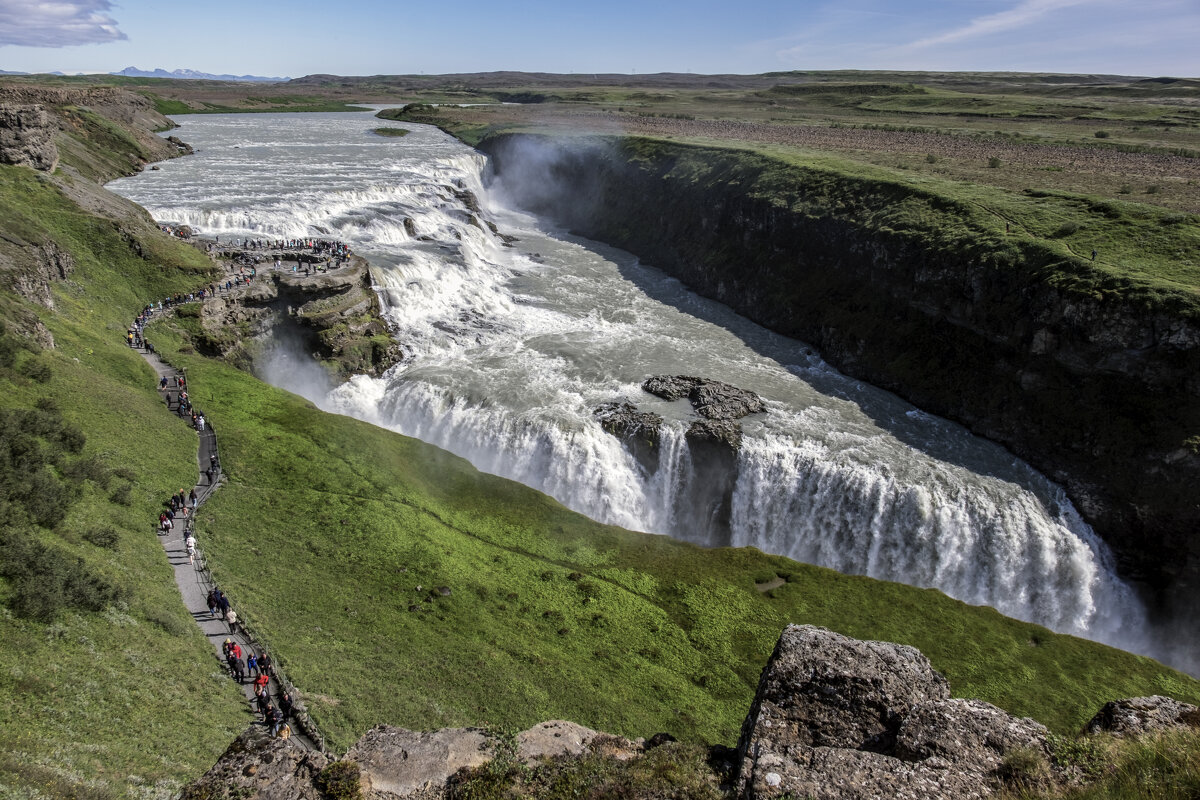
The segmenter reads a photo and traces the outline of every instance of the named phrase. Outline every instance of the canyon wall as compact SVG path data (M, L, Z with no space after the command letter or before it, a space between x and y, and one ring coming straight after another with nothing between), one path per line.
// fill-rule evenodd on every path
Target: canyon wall
M772 330L807 341L840 370L898 393L921 408L957 421L1006 446L1063 485L1087 521L1112 545L1123 573L1156 591L1157 599L1176 607L1190 601L1200 568L1200 492L1200 303L1193 292L1143 284L1103 271L1041 239L1005 233L1003 224L970 204L895 181L793 164L750 151L699 147L629 137L588 140L555 139L529 134L504 134L484 139L479 148L492 157L496 189L518 206L549 216L579 234L618 246Z

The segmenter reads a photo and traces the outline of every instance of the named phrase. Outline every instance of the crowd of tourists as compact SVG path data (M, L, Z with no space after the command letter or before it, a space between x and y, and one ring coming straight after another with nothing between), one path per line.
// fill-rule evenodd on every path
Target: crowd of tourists
M247 679L251 680L254 694L252 704L273 736L288 738L291 732L286 720L295 713L294 703L289 691L280 692L277 702L272 702L270 683L272 675L272 661L265 649L258 652L248 644L244 651L241 644L233 639L232 635L237 633L238 620L228 598L221 590L214 588L208 593L207 600L210 615L214 618L223 618L229 626L231 636L223 642L222 651L230 674L239 685L244 685Z
M308 250L317 255L325 255L331 257L347 257L352 254L351 247L339 240L308 238L276 239L234 239L230 242L231 246L248 250L259 251L291 251ZM221 238L217 237L215 242L219 245Z

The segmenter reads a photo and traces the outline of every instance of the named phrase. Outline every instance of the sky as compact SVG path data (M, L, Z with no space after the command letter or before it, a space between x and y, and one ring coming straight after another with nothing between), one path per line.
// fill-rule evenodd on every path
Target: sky
M158 0L0 0L0 70L30 72L112 72L127 67L195 70L223 74L297 77L317 73L348 75L447 73L511 70L565 73L627 73L676 72L749 74L785 70L857 69L1054 72L1200 77L1200 0L739 0L615 0L589 4L542 0L457 0L453 4L404 0L211 0L196 4Z

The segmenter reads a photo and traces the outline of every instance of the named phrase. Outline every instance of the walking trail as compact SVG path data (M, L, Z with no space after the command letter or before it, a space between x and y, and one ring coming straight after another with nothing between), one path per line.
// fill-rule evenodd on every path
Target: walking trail
M207 598L210 591L216 588L204 563L202 550L198 547L195 563L190 563L184 540L187 532L193 529L194 519L200 506L219 488L222 475L215 431L209 422L203 431L198 431L199 441L197 460L199 475L194 488L197 497L196 506L189 517L176 516L174 527L159 537L174 572L174 578L185 606L212 645L222 666L226 663L223 646L228 638L241 646L244 660L251 653L261 655L265 649L238 624L233 632L220 615L214 616L209 611ZM155 371L160 385L162 377L167 379L166 388L159 390L168 411L178 415L180 406L178 379L182 374L140 343L136 349ZM324 749L302 730L302 726L311 725L309 719L299 720L300 710L289 722L292 740L311 751ZM273 706L279 708L278 699L284 689L280 686L277 671L273 669L269 686ZM257 709L251 675L241 686L251 709L257 716ZM294 687L290 687L294 703L300 701ZM215 467L209 479L204 475L211 465ZM190 393L191 385L184 386Z

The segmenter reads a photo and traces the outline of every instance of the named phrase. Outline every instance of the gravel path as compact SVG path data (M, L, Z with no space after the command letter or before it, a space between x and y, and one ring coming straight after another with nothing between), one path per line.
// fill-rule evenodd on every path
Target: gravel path
M207 603L208 592L215 587L204 563L203 552L199 545L194 565L189 560L184 541L187 530L192 530L195 515L208 497L220 488L221 472L215 431L210 423L200 432L197 462L199 476L194 488L197 498L197 507L190 517L176 516L174 527L168 533L159 535L183 602L196 623L212 645L219 662L225 667L223 646L228 638L242 646L243 660L251 653L260 654L265 650L239 626L233 632L223 619L210 614ZM177 415L179 407L179 389L176 382L181 372L162 361L158 355L143 348L137 350L155 371L157 379L167 378L167 389L159 389L167 411ZM294 718L289 720L293 741L310 750L322 749L302 732ZM249 675L241 686L252 713L258 717L253 684ZM273 673L269 686L273 706L279 707L278 698L283 690ZM211 484L204 474L211 464L217 465ZM300 700L293 691L293 701Z

